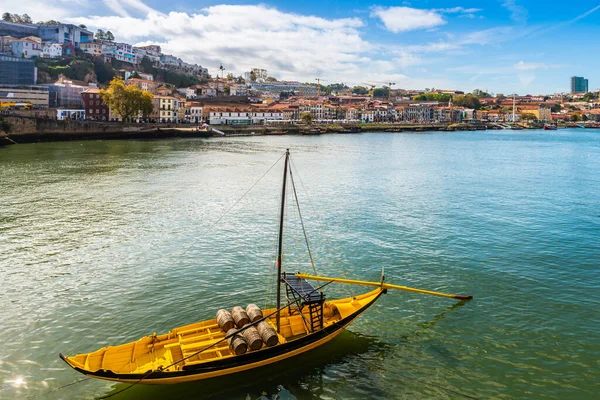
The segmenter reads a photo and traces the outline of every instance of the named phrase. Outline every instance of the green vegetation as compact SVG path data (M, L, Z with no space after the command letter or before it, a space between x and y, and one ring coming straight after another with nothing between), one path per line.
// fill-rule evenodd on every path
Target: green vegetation
M312 124L312 119L313 121L312 115L309 113L303 113L300 117L301 121L308 125Z
M144 57L141 61L139 67L141 72L149 73L155 76L155 80L160 81L179 87L186 87L207 82L203 79L199 79L194 76L186 75L188 74L178 73L173 71L154 67L153 62L148 57Z
M528 121L532 122L537 121L537 118L534 114L530 113L521 113L520 116L520 120L523 121Z
M588 92L583 95L583 101L588 102L597 101L599 97L599 92Z
M353 94L362 95L366 95L370 92L369 91L366 87L360 86L355 86L352 88L352 92Z
M479 98L484 97L493 97L490 93L483 91L479 89L474 89L472 93L473 95Z
M578 122L580 119L580 115L578 114L573 114L571 117L571 121L574 122Z
M110 83L108 89L99 91L105 104L125 121L133 117L140 115L147 116L153 111L152 94L141 90L137 87L133 85L126 86L121 79L115 78Z
M550 108L552 113L557 113L561 111L562 110L562 106L561 105L557 103L558 104L553 104Z
M58 59L36 58L35 62L39 72L44 72L48 74L52 80L56 80L60 74L61 74L70 79L79 80L85 80L86 76L95 71L95 64L90 57L83 57L73 56L70 57Z
M449 102L452 97L450 94L444 93L428 93L419 95L413 97L413 100L420 101L430 101Z
M109 31L105 32L101 29L98 29L94 36L95 39L98 40L104 40L112 42L115 39L113 34Z
M383 88L375 88L373 92L373 97L388 97L389 92L389 88L385 87Z
M17 14L13 14L6 12L2 14L2 20L6 22L20 23L27 24L31 24L33 23L31 18L26 14L21 15Z
M457 106L463 106L469 108L476 109L476 110L481 108L481 104L478 98L475 96L471 94L468 94L464 95L456 95L452 97L453 104Z

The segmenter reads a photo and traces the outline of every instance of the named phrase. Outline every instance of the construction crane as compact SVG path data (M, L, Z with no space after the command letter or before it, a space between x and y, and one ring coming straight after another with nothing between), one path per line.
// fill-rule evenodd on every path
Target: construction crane
M315 78L316 82L317 80L318 92L318 97L320 97L320 86L321 86L320 82L323 81L327 81L327 80L320 78Z
M369 87L370 87L370 89L368 93L370 97L374 97L374 90L376 86L377 85L372 83L366 82L361 82L361 84L366 85Z

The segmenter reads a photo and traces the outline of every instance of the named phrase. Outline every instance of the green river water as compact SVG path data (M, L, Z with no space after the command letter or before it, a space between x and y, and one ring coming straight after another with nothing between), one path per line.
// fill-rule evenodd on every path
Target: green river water
M596 399L600 389L600 130L568 129L556 131L503 131L415 134L375 134L188 139L157 141L95 141L14 145L0 149L0 399L87 399L115 393L128 385L93 379L56 389L83 378L58 358L58 353L72 354L130 341L147 334L214 317L215 310L254 302L262 306L274 304L274 262L282 168L281 161L238 204L234 202L290 147L302 210L318 273L377 281L384 266L387 282L433 290L474 295L474 301L463 302L403 292L389 292L336 339L321 348L272 366L211 381L161 386L135 385L112 399L258 399L264 391L270 399L282 387L297 399L500 399ZM288 206L284 267L289 271L311 271L296 213ZM370 289L331 284L327 289L328 298L343 297Z

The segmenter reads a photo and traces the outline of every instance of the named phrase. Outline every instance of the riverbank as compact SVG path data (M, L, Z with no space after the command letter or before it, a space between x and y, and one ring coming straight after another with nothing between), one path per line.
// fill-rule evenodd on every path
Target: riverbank
M495 123L443 123L413 124L399 123L395 124L385 123L372 123L345 125L339 124L234 126L226 125L220 125L206 131L200 131L196 127L185 124L126 124L113 122L75 121L70 120L60 121L54 119L16 115L4 115L2 118L8 132L0 132L0 146L13 144L78 140L117 140L140 139L162 139L180 137L203 137L281 135L300 135L345 134L376 132L400 132L417 133L431 131L443 131L448 132L511 129L510 125ZM511 128L516 129L540 129L544 127L542 123L528 125L520 124ZM567 124L563 127L572 127Z

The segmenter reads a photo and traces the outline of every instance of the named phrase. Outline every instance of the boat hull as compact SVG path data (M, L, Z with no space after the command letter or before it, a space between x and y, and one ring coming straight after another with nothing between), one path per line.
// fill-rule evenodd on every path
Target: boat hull
M128 373L124 374L116 373L110 370L102 369L94 371L87 370L78 366L68 357L60 355L63 360L77 371L88 376L108 380L129 383L154 384L173 384L213 378L245 371L272 364L310 351L332 340L359 316L371 306L386 291L382 289L377 289L371 292L355 297L354 301L364 300L356 311L344 316L338 321L331 324L318 331L290 341L271 347L241 355L184 366L180 369L175 371L156 370L139 373ZM337 304L334 300L331 304Z

